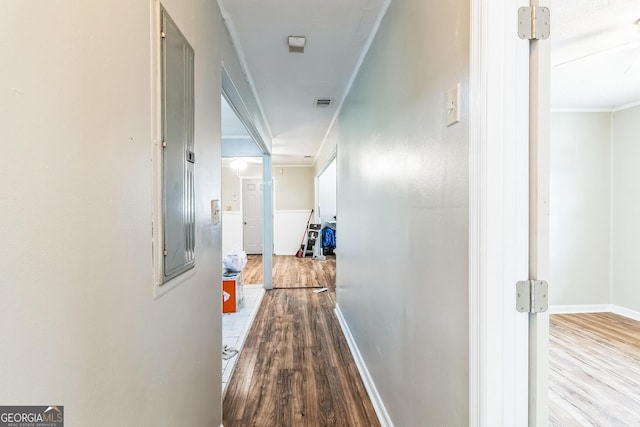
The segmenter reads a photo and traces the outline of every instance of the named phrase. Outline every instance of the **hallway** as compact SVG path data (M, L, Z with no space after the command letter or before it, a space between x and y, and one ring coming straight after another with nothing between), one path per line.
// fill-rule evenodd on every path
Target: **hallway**
M2 2L0 20L12 42L1 46L4 123L0 147L3 243L0 324L7 345L0 347L1 400L6 405L61 404L69 425L110 425L113 409L131 425L221 426L245 425L377 425L374 407L382 426L444 425L465 426L477 418L478 401L469 397L479 389L469 363L479 358L475 316L468 303L477 287L469 284L479 257L470 256L470 248L480 247L469 231L481 203L473 204L481 171L503 170L501 160L486 167L476 149L486 142L477 132L484 124L498 125L475 110L480 75L472 59L470 15L477 3L371 0L318 2L306 0L275 5L245 0L173 0L89 2ZM223 416L222 351L224 347L222 305L223 218L244 204L239 187L226 192L221 183L223 160L240 155L223 152L224 137L243 145L252 139L262 155L263 174L249 178L263 179L263 247L269 250L284 241L287 254L294 254L311 208L323 214L310 179L304 204L291 204L283 183L296 181L293 167L315 179L335 157L340 259L336 293L317 277L293 282L330 288L317 295L312 288L268 290L226 393ZM221 96L228 100L251 136L223 132ZM488 137L487 151L511 160L511 145ZM501 93L516 85L491 83L492 95L509 107L516 102ZM502 181L491 178L490 194L503 194ZM510 128L500 135L518 142ZM501 117L488 102L490 119ZM491 394L486 401L498 409Z
M225 427L250 426L380 426L378 420L334 312L335 302L330 292L314 293L312 289L276 289L267 291L238 361L224 400L223 415Z

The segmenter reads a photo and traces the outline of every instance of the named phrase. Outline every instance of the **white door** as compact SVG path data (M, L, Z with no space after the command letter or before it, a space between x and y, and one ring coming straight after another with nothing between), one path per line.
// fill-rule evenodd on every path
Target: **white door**
M549 156L550 124L550 40L535 40L530 42L529 67L530 92L529 105L529 257L529 280L548 280L549 268L549 170L550 160ZM548 312L529 314L529 426L548 426L548 381L549 319ZM550 0L531 0L531 5L550 7ZM550 283L550 292L554 284Z
M256 179L244 179L242 182L242 201L243 223L243 250L248 254L263 254L263 184L262 180Z
M518 38L518 7L526 5L527 1L505 0L480 0L472 2L470 107L471 213L470 233L471 257L471 330L470 425L489 426L546 426L548 422L547 383L548 315L520 313L516 310L516 281L547 278L548 264L548 94L549 90L548 39L532 43Z

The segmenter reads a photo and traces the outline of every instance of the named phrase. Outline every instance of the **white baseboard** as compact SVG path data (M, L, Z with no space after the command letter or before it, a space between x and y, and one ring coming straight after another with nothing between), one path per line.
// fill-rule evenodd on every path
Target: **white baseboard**
M615 305L610 306L612 307L611 311L616 314L632 319L638 321L640 321L640 312L629 309Z
M378 392L374 382L366 366L362 357L338 304L336 304L335 312L342 330L352 354L368 394L371 400L380 423L382 427L394 427L390 417Z
M575 305L553 306L549 308L549 314L570 314L589 313L610 312L635 320L640 321L640 312L616 305L612 304L600 304L598 305Z
M612 312L612 305L608 304L596 304L592 305L569 305L549 306L549 314L572 314L585 313L608 312Z

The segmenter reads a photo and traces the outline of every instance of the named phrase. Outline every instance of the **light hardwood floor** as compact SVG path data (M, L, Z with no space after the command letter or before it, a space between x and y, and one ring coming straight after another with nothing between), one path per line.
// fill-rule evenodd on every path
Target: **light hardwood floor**
M640 322L610 313L590 313L588 314L550 315L550 395L550 425L559 427L588 426L640 426Z
M380 425L339 325L333 310L334 303L329 292L314 293L312 289L276 289L267 291L238 361L223 403L224 427L262 426L267 427L337 426L342 427L375 427Z
M274 288L294 288L327 287L331 290L335 290L336 270L336 263L335 256L327 256L325 261L315 260L310 257L300 258L293 256L274 255L273 260L273 280ZM263 283L262 266L262 255L248 255L247 264L243 271L244 283L249 284L256 284Z

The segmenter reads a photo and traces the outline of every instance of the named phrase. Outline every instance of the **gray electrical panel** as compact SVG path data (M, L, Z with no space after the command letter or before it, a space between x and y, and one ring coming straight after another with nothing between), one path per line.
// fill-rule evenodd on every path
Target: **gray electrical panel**
M162 139L163 151L162 158L163 234L164 256L163 281L170 279L195 266L195 194L194 171L195 164L194 143L194 51L176 25L163 8L161 12L162 62Z

